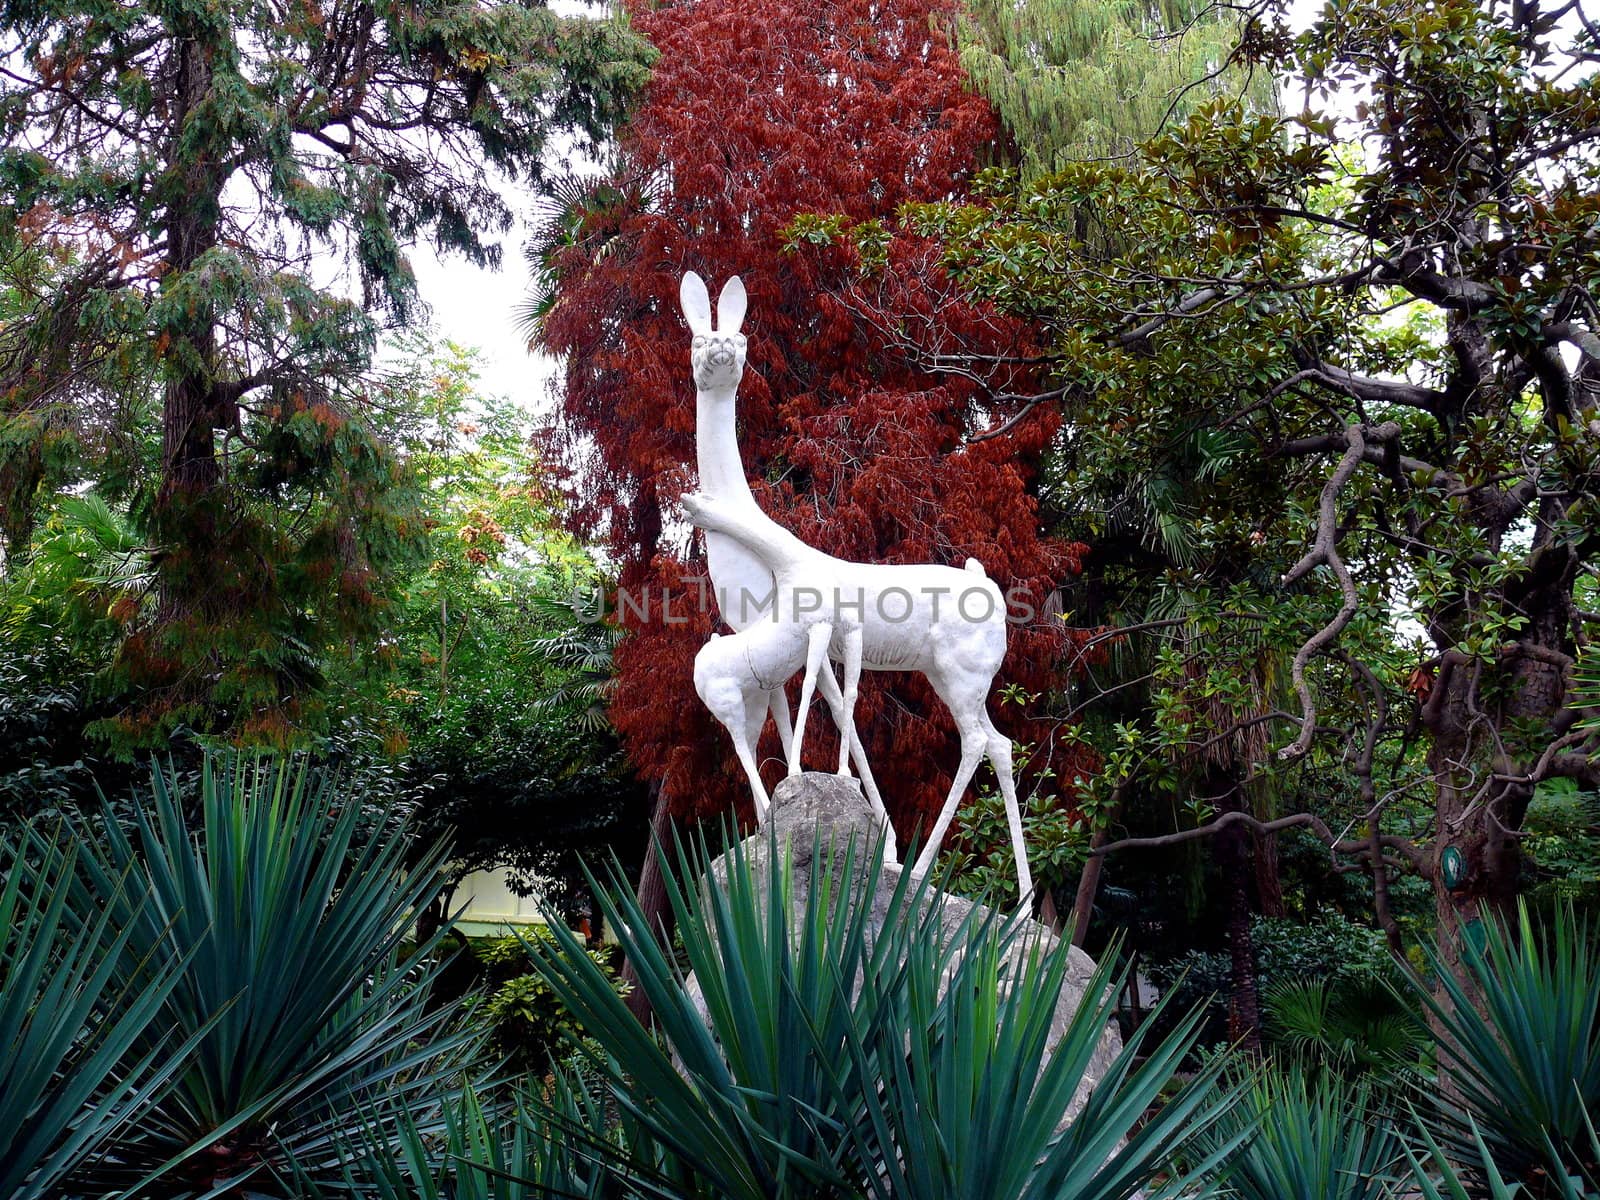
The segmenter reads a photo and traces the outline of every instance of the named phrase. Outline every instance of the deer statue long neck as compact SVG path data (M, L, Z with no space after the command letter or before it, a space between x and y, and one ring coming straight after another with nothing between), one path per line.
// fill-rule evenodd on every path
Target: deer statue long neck
M703 491L721 500L759 511L745 476L737 445L733 406L733 387L728 387L725 396L702 392L697 395L696 443L699 475ZM773 574L760 557L737 540L720 533L710 533L705 539L708 568L722 614L732 628L743 630L760 617L744 599L747 594L760 600L773 589Z
M736 391L745 364L746 340L739 332L746 306L745 289L737 277L730 279L719 298L716 330L711 328L709 300L699 276L686 275L680 294L687 312L696 313L691 360L696 386L696 450L701 490L716 499L741 506L756 519L767 521L751 493L737 442L736 417ZM723 619L738 631L763 618L759 605L773 590L773 573L759 556L738 541L721 533L706 537L708 567Z

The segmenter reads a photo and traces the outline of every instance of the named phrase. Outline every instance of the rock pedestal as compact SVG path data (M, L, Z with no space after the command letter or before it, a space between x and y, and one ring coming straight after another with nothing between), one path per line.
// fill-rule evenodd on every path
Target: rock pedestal
M759 877L766 869L773 844L789 857L796 914L803 913L809 895L816 853L840 855L851 838L856 844L858 883L863 884L871 868L869 852L882 832L855 779L810 772L781 781L772 797L769 826L743 841L742 855ZM1073 946L1052 1026L1051 1050L1063 1036L1096 966L1091 957ZM1069 1121L1084 1105L1090 1088L1102 1078L1122 1047L1115 1026L1108 1025L1066 1117ZM885 926L888 903L905 868L886 860L870 900L869 939ZM1046 926L1034 922L1008 945L1006 963L1018 963L1035 949L1052 950L1059 940ZM940 919L946 933L954 933L977 905L959 897L945 896ZM731 852L715 859L701 887L720 886L725 882ZM689 983L698 1004L699 991L692 976ZM858 895L864 888L852 886L846 894Z

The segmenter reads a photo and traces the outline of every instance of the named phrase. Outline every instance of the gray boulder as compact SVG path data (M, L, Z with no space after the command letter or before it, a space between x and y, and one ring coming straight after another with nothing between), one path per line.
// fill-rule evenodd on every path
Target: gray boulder
M797 914L803 913L811 887L816 852L840 854L853 838L857 848L856 874L849 895L864 893L870 868L868 851L880 835L878 824L856 781L831 774L809 772L780 782L772 797L770 825L742 843L742 854L759 875L766 870L772 846L789 855L793 880L793 903ZM1051 1048L1060 1040L1080 1002L1096 963L1076 947L1070 949L1068 968L1056 1005ZM1092 1086L1102 1078L1122 1047L1114 1025L1108 1025L1065 1120L1070 1121L1081 1109ZM870 898L869 936L884 927L889 899L906 868L887 860ZM1029 927L1011 942L1006 957L1009 964L1018 964L1037 949L1047 951L1057 946L1058 938L1042 923L1028 922ZM939 918L946 933L954 933L977 905L958 897L946 896ZM701 887L725 886L731 852L715 859ZM692 975L688 985L697 1005L701 1004L699 990Z

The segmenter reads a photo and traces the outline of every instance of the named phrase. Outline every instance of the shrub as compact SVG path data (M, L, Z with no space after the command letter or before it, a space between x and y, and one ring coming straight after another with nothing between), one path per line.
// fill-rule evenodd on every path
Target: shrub
M1421 1153L1412 1148L1407 1151L1411 1185L1400 1194L1404 1200L1586 1200L1600 1196L1600 1173L1584 1168L1573 1174L1565 1170L1538 1174L1531 1185L1508 1178L1474 1121L1468 1121L1466 1131L1471 1143L1452 1154L1425 1130L1420 1133ZM1585 1120L1590 1163L1600 1162L1600 1139L1592 1120Z
M1581 790L1572 779L1555 779L1539 783L1523 824L1528 836L1524 844L1531 883L1528 894L1530 902L1546 913L1567 904L1590 914L1600 908L1600 816L1600 793Z
M554 936L546 926L534 926L514 936L475 941L472 950L488 974L488 993L475 1012L488 1028L491 1045L506 1058L516 1074L548 1072L556 1055L582 1036L581 1028L544 978L536 973L510 971L513 966L527 967L526 939L550 940ZM610 979L619 996L625 997L630 990L616 970L614 950L590 948L584 952Z
M1252 921L1252 940L1258 988L1265 997L1278 983L1311 979L1377 979L1393 976L1394 966L1381 932L1338 916L1326 916L1311 925L1286 919L1257 917ZM1205 1011L1199 1039L1204 1045L1226 1041L1227 1003L1231 980L1231 964L1227 953L1190 951L1172 960L1148 963L1145 973L1163 994L1174 994L1173 1011L1185 1011L1199 1004Z
M1379 976L1352 974L1318 978L1281 980L1262 994L1267 1043L1309 1072L1330 1071L1350 1076L1371 1075L1391 1079L1413 1072L1432 1038L1416 1010L1400 990L1398 970Z

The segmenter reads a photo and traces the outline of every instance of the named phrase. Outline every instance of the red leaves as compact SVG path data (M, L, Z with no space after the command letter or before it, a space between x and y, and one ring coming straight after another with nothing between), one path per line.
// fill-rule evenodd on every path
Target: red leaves
M848 256L827 248L785 255L783 230L802 211L891 220L899 205L959 195L996 126L986 103L966 88L950 45L932 29L947 0L777 0L757 6L735 0L636 6L634 24L662 50L644 103L624 138L619 176L655 180L656 201L577 226L580 235L556 253L557 301L543 329L546 346L569 362L561 415L549 441L574 486L572 520L581 532L606 536L626 589L651 595L650 618L628 615L612 715L640 772L661 780L679 810L716 811L748 795L726 738L693 697L691 659L712 629L683 576L701 568L678 561L683 535L679 514L661 515L689 483L694 467L694 393L688 370L689 335L677 308L678 281L692 268L713 284L740 273L750 294L749 361L739 392L739 436L747 470L760 502L803 537L832 552L860 560L961 563L970 555L1038 612L1032 623L1016 626L1002 681L1045 693L1054 683L1064 635L1043 601L1064 574L1077 570L1080 548L1040 538L1030 465L1055 431L1048 416L1025 423L1011 436L965 446L965 435L990 423L968 383L918 372L888 340L893 329L929 348L1028 353L1024 328L963 302L938 268L938 247L904 235L893 241L889 271L864 283L846 272ZM946 714L918 676L869 676L858 715L876 772L904 833L943 802L958 746ZM678 596L687 622L671 626L658 618L661 588ZM832 730L808 739L808 764L830 761ZM1033 735L1009 708L997 718L1025 740Z

